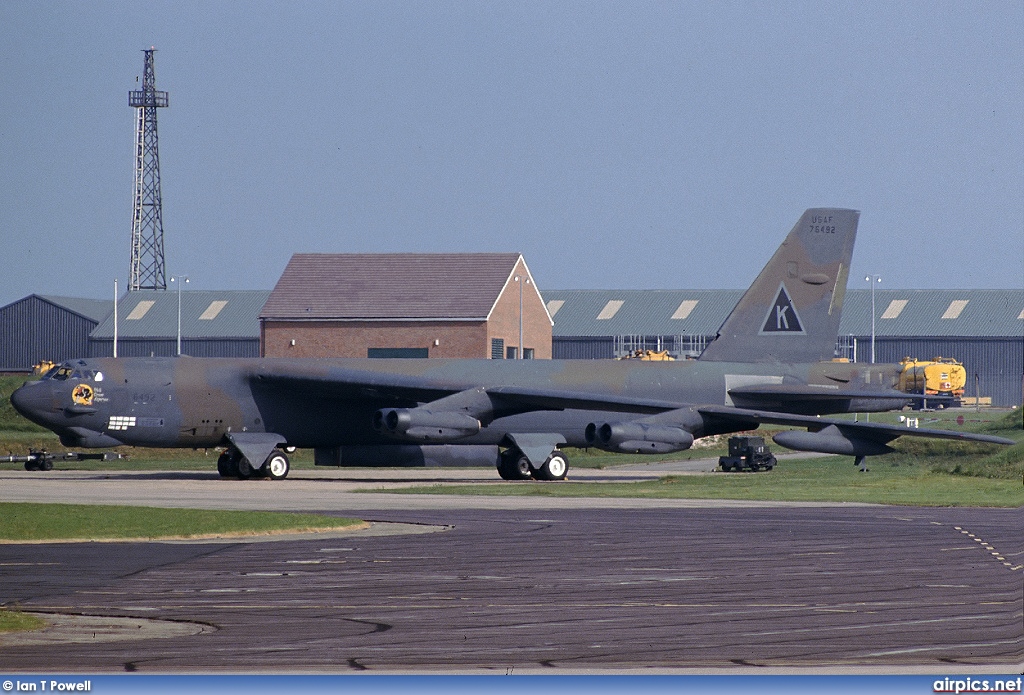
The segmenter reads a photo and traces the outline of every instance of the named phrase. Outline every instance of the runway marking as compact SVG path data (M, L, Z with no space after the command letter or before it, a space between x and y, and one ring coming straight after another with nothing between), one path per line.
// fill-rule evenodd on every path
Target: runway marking
M38 566L57 566L63 563L53 562L11 562L7 563L0 563L0 567L15 567Z
M897 621L881 623L868 623L856 625L831 626L823 627L799 628L775 631L766 631L745 633L745 636L762 636L799 633L852 631L856 630L875 629L882 627L903 627L913 625L923 625L939 623L990 620L999 619L1000 615L986 614L988 615L960 616L956 617Z
M886 656L934 651L953 650L960 651L971 648L990 647L996 645L1003 644L1018 645L1018 640L1002 640L993 642L963 644L922 647L866 653L862 656L871 657Z
M954 526L953 528L982 546L998 561L1011 571L1019 571L1024 570L1024 564L1020 565L1015 565L1011 562L993 546L981 538L960 526Z

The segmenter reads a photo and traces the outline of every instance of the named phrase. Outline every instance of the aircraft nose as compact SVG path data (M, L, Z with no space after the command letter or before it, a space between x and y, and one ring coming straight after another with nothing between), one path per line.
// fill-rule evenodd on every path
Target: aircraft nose
M28 419L38 423L39 415L50 407L50 397L49 390L44 382L33 381L26 383L11 394L10 399L12 405L17 412Z

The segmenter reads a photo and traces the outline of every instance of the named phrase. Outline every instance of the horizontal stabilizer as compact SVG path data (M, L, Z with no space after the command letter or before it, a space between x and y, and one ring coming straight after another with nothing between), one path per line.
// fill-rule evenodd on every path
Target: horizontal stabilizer
M775 436L775 441L781 445L798 450L866 456L886 453L891 450L885 445L901 436L920 437L1005 445L1015 445L1014 440L996 436L934 429L923 429L878 423L860 422L721 406L702 406L697 409L700 414L712 421L734 427L746 426L752 429L761 424L770 424L806 428L808 432L782 433Z
M891 389L880 390L860 389L849 389L808 385L765 384L733 388L728 391L734 399L772 401L828 401L858 399L889 399L897 401L909 401L914 399L915 395Z

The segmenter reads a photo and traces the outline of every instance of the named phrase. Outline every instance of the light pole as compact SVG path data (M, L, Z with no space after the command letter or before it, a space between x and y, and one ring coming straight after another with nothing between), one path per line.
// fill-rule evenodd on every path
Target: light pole
M184 275L171 276L171 282L177 282L178 287L177 298L177 331L176 356L181 356L181 293L182 285L189 282L189 277Z
M117 358L118 323L118 279L115 277L114 284L114 294L113 329L113 357Z
M519 342L517 359L523 359L523 286L530 283L529 279L516 275L513 280L519 284Z
M875 285L881 282L881 277L877 275L869 275L865 277L865 281L868 282L871 290L871 363L874 365L876 356L875 351L875 339L876 331L875 324L876 318L875 295Z

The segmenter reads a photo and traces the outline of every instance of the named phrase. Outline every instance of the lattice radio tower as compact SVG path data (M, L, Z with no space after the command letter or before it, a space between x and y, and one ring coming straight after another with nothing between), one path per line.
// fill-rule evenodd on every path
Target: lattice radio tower
M138 109L134 187L134 205L130 278L128 290L167 290L164 254L161 193L159 165L157 122L157 108L169 106L168 92L155 90L154 57L155 48L145 50L145 64L141 90L129 92L129 105Z

